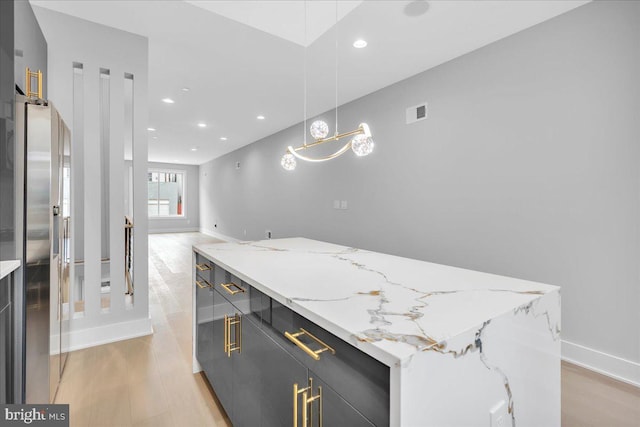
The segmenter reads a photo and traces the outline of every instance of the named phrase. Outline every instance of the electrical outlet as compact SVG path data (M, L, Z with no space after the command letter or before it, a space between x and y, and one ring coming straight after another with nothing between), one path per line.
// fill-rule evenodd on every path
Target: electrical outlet
M333 208L336 209L340 209L340 201L338 200L334 200L333 203Z
M272 234L271 230L265 230L265 236L267 239L271 239L272 238Z
M240 162L236 162L236 169L240 169Z
M340 202L340 209L345 210L348 208L347 202L348 201L344 200Z
M507 405L505 401L506 400L502 400L496 404L490 411L490 427L507 427L509 414L508 415Z

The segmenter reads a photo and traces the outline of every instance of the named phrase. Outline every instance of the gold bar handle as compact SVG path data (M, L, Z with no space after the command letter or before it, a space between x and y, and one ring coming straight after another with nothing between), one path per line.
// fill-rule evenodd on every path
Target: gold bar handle
M314 396L313 393L313 379L309 377L309 387L308 387L310 395L307 399L305 392L305 398L304 400L309 407L309 418L308 422L310 426L314 426L313 419L313 402L317 400L318 404L319 413L318 419L319 421L317 426L322 427L322 387L318 385L318 394Z
M335 355L335 350L331 347L304 329L300 327L300 331L293 334L285 331L284 335L291 341L311 357L315 360L320 360L320 353L328 351ZM302 335L307 335L311 339L320 345L322 348L314 351L301 341L297 338Z
M228 357L231 357L231 352L237 351L241 354L242 342L242 316L238 314L235 314L232 316L225 315L224 322L225 331L224 350ZM231 342L231 327L235 325L234 336L234 342Z
M26 67L25 95L29 98L36 97L39 99L42 99L42 85L43 75L41 71L39 70L36 72L31 71L29 67ZM37 91L32 90L32 79L36 78L37 84Z
M227 354L230 358L230 356L227 350L228 349L229 333L229 328L228 323L229 317L225 313L224 318L224 341L223 350L225 354Z
M224 288L230 295L234 295L238 293L244 293L245 289L234 283L221 283L220 286ZM237 288L235 289L230 289L232 288Z
M298 418L297 420L298 412L298 384L294 382L293 387L293 427L297 427L298 423Z
M196 284L200 289L211 288L213 285L207 281L203 279L199 280L196 280L195 282Z
M211 270L211 266L205 263L200 263L202 264L196 264L196 268L200 271L207 271Z
M307 399L308 394L307 389L308 391L308 387L307 386L302 393L302 399L303 403L302 412L302 422L304 427L309 427L308 410L308 406L307 402L308 398Z
M322 401L323 401L322 391L322 387L318 386L319 409L319 415L318 413L319 421L319 427L322 427L323 423L323 405Z
M293 427L298 427L298 395L302 394L302 427L313 427L313 402L318 401L318 426L322 427L323 423L322 386L318 386L318 394L314 396L313 393L313 379L309 378L307 387L300 389L297 383L293 383Z

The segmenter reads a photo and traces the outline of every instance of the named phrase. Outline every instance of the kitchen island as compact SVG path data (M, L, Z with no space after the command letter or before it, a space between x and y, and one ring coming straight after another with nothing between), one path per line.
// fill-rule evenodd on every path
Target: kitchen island
M322 419L325 425L455 426L560 426L560 296L559 287L383 254L301 238L249 242L194 245L194 372L203 369L234 425L301 425Z

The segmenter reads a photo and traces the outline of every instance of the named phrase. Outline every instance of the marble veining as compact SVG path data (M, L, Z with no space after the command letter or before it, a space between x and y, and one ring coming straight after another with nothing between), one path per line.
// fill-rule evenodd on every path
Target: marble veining
M547 311L537 312L534 303L542 296L560 289L554 286L404 258L301 238L248 242L198 245L193 248L235 274L248 283L311 319L329 331L359 347L384 363L408 361L415 352L434 351L459 357L478 349L482 359L481 332L492 318L508 313L538 316L544 316L555 340L559 335L559 324L555 324ZM466 332L477 330L482 325L478 337L458 350L448 349L447 341ZM482 360L486 367L498 372L488 361ZM513 401L509 396L510 411L513 417ZM510 389L505 375L505 389Z

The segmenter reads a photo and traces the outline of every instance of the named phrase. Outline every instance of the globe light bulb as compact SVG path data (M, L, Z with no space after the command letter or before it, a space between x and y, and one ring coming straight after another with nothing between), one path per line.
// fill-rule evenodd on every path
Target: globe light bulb
M288 171L292 171L295 170L297 164L296 159L291 153L287 152L287 153L283 155L281 161L281 165L284 169Z
M358 156L365 156L369 154L373 151L374 145L373 139L363 134L359 134L354 137L351 142L351 147L354 153Z
M310 132L313 138L317 140L324 138L328 135L329 129L327 123L321 120L317 120L312 123L310 127Z

